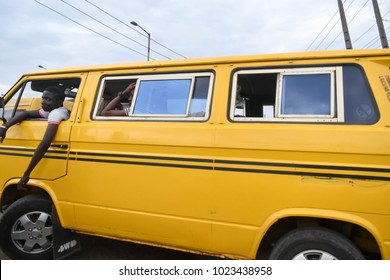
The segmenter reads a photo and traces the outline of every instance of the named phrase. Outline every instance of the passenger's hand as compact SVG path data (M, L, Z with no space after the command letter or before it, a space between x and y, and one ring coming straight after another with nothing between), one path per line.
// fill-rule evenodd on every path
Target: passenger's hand
M17 185L17 190L28 190L28 187L27 189L26 185L28 182L30 178L29 179L29 175L24 175L20 180Z
M127 93L131 93L131 91L135 89L136 83L137 82L134 82L132 83L122 92L126 94Z

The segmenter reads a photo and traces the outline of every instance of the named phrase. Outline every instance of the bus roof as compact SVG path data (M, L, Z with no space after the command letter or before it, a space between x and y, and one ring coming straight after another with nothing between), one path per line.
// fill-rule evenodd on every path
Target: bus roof
M327 51L300 52L290 53L264 54L252 55L230 56L203 58L184 59L174 60L160 60L144 62L134 62L110 64L104 64L87 66L63 68L44 70L46 74L66 73L79 72L97 71L128 69L154 68L196 65L205 65L228 64L234 63L257 62L288 61L307 60L326 59L349 58L377 57L384 56L390 56L390 49L373 49L369 50L349 50ZM43 71L41 70L28 73L24 76L38 75L42 75Z

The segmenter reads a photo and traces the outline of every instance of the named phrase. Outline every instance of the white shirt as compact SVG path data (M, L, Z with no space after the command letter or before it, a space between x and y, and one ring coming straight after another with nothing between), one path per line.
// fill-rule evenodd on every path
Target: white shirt
M62 120L66 120L70 117L70 113L68 109L65 107L60 107L55 109L50 112L47 112L42 109L39 110L39 113L42 118L47 118L48 120L48 124L56 124L58 125Z
M129 117L130 109L130 105L128 104L122 104L123 109L127 117L128 115Z

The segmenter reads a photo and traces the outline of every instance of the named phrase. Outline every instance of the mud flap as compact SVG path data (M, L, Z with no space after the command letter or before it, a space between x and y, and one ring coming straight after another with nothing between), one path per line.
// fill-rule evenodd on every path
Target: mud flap
M81 250L81 238L80 234L75 233L70 230L66 229L62 227L56 210L54 206L52 208L53 236L53 259L62 259Z

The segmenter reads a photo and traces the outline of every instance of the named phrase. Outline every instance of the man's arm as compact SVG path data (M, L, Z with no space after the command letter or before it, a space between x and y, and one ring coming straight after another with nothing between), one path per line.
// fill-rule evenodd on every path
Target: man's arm
M131 91L135 89L136 83L137 82L133 82L123 91L122 92L118 92L117 96L104 108L103 109L101 115L104 116L125 116L127 115L125 111L126 110L115 110L116 107L121 103L121 99L128 94L131 94Z
M39 110L34 110L36 111L25 111L17 115L11 119L1 127L0 128L0 143L2 143L6 135L6 131L12 126L23 121L24 120L30 118L41 118L40 113L39 115Z
M43 157L49 148L56 133L58 129L58 124L48 124L46 131L42 140L38 146L23 176L19 182L18 184L18 188L21 189L25 189L25 184L29 181L30 175L33 170Z
M109 102L105 108L103 108L101 115L104 116L124 116L126 115L124 111L125 110L115 110L115 109L121 102L121 100L123 96L123 92L120 92L114 99Z

